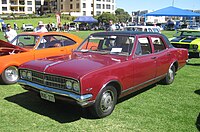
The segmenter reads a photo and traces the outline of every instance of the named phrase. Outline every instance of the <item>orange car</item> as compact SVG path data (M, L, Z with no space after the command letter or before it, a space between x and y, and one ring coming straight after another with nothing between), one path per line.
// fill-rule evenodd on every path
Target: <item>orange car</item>
M14 40L13 38L12 44L9 43L2 40L0 40L0 79L1 83L6 84L12 84L17 82L18 78L18 66L23 63L28 61L47 57L52 56L62 55L71 53L72 49L75 49L82 41L82 39L74 35L68 33L60 32L48 32L44 33L26 32L27 33L22 33L18 35Z

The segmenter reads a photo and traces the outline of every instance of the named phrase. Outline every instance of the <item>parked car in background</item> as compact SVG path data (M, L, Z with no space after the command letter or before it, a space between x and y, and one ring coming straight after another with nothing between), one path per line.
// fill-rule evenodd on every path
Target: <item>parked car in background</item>
M74 49L81 43L82 39L74 35L66 33L58 32L37 33L33 32L26 32L19 34L18 34L16 38L11 42L14 44L11 44L2 40L0 40L0 65L1 63L0 70L0 77L1 83L8 84L12 84L17 82L18 78L18 66L23 63L31 60L48 57L51 56L67 54L71 53L71 50Z
M177 48L184 48L188 50L189 54L189 58L199 58L200 56L200 30L184 29L180 29L182 30L178 30L178 34L176 34L174 38L171 38L170 41L173 46Z
M76 26L74 25L70 25L69 27L69 31L76 31Z
M124 27L124 30L127 31L136 31L149 32L154 32L161 33L160 28L155 26L128 26Z
M173 47L165 36L159 33L145 32L125 32L121 31L119 32L97 32L92 34L87 38L83 42L72 54L73 55L52 57L43 59L30 61L21 65L19 68L20 78L18 82L25 89L39 93L41 98L50 101L55 102L60 99L69 102L74 102L83 107L87 107L94 116L100 118L107 116L112 113L118 99L147 86L162 80L163 84L169 84L173 83L175 76L175 72L176 72L185 65L188 58L188 53L186 49L178 49Z
M190 25L189 28L190 29L196 30L200 30L200 25Z
M22 30L25 31L33 31L34 29L34 28L32 24L25 24L23 28L22 26Z

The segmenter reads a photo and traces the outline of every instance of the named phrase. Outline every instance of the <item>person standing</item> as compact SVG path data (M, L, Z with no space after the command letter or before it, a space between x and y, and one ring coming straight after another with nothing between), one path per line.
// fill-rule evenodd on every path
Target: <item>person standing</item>
M14 30L18 30L17 24L14 22Z
M109 31L115 31L116 30L115 23L114 25L112 20L110 20L109 23Z
M7 41L11 43L11 41L17 36L17 32L13 29L12 29L10 24L7 24L7 30L5 32L4 36L7 40ZM15 44L17 43L13 42L12 44L16 45Z
M39 20L38 25L34 30L34 32L48 32L48 31L42 21L40 21Z

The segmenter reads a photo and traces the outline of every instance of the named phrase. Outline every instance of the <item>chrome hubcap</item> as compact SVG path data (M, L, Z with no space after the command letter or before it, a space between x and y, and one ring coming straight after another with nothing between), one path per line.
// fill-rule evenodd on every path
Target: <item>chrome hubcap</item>
M172 69L170 68L168 72L169 73L168 78L169 76L169 80L170 82L173 81L174 77L174 73Z
M108 112L113 106L114 101L113 103L114 98L113 100L114 96L113 92L109 90L110 91L105 91L102 96L100 104L102 106L100 106L102 111L104 112Z
M16 67L8 67L5 71L5 76L6 80L13 82L17 80L18 78L18 71Z

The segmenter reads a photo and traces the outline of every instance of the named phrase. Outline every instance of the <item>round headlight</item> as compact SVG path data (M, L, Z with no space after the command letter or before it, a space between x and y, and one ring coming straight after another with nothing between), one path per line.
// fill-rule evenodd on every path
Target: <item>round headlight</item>
M72 89L72 82L68 80L66 82L66 88L68 89Z
M75 82L73 84L73 88L75 92L80 92L80 88L79 83Z
M26 71L21 71L21 78L23 79L27 77Z
M193 45L193 49L198 49L198 45Z
M32 73L29 71L27 74L27 79L31 80L32 78Z

